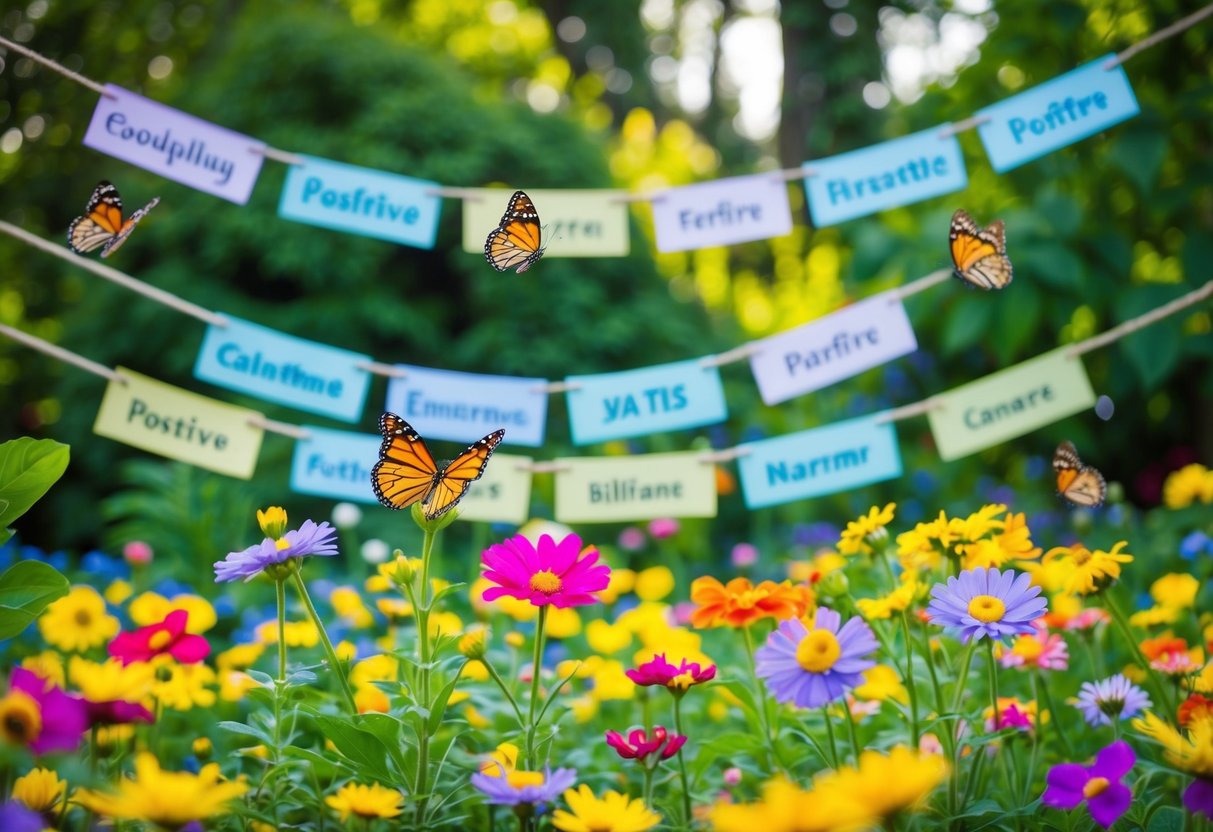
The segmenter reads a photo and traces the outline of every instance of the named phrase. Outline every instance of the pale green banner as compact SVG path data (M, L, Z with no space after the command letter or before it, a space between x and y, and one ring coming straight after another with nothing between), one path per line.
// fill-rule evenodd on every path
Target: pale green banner
M460 501L458 509L460 519L487 522L500 522L522 525L530 515L531 469L532 459L526 456L495 453L490 459L482 477L473 483Z
M941 457L945 461L959 458L1058 421L1093 406L1095 396L1080 358L1065 356L1066 348L1061 348L936 396L938 408L928 411L930 426Z
M716 476L714 466L703 461L701 452L689 452L601 458L559 458L555 484L555 519L560 522L612 522L674 517L714 517L717 512Z
M263 434L262 428L249 425L250 418L262 418L258 412L217 401L150 378L120 366L118 371L126 382L112 381L107 386L94 426L94 433L163 456L234 477L250 479L255 468Z
M601 257L624 256L628 254L630 241L626 203L618 199L627 192L617 190L569 190L526 190L534 205L542 228L541 244L545 249L544 257ZM488 234L499 226L513 191L504 189L476 189L463 200L462 222L464 251L483 252Z

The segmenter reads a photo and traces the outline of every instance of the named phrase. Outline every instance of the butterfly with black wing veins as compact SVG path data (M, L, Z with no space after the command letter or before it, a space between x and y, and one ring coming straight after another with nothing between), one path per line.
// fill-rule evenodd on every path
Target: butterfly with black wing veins
M1057 479L1057 491L1062 497L1073 505L1084 507L1098 507L1103 503L1106 495L1106 482L1102 474L1094 467L1084 464L1079 457L1072 442L1064 440L1056 449L1053 460L1053 466Z
M528 195L520 190L514 193L498 227L487 236L484 250L487 261L496 271L503 272L516 267L516 273L521 274L531 267L543 254L545 250L541 245L541 227L535 206Z
M124 220L120 195L116 187L104 179L95 188L87 204L84 215L76 218L69 227L67 235L68 243L71 251L82 254L102 246L101 257L105 258L116 251L126 240L140 221L159 201L158 196Z
M505 430L495 431L469 446L446 465L441 466L436 463L425 442L407 422L394 413L386 412L380 416L379 429L384 438L379 453L379 460L372 469L371 479L374 492L381 503L389 508L400 510L420 501L426 520L436 519L455 507L471 485L482 476L492 453L504 436Z
M954 267L953 274L968 284L985 290L1002 289L1012 282L1012 265L1006 254L1005 223L999 219L983 229L962 209L957 209L952 218L949 235L949 244Z

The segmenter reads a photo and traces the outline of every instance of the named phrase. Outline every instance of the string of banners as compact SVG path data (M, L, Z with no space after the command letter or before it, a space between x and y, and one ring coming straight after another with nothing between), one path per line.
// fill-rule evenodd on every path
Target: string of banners
M1213 296L1213 279L1196 290L1085 341L1057 349L930 398L898 408L720 450L592 458L567 457L544 463L523 455L495 454L480 481L475 482L461 504L464 519L519 523L529 516L532 475L541 472L555 473L555 518L572 523L631 521L667 516L710 517L717 513L716 462L737 459L741 489L747 508L762 508L843 491L899 477L902 465L894 422L925 413L942 460L954 460L1026 434L1090 408L1096 400L1080 356ZM0 334L108 379L94 427L97 434L162 456L235 477L251 478L266 429L296 438L289 487L298 493L374 503L369 477L382 441L379 436L307 425L296 426L270 421L261 414L170 385L123 367L111 369L2 324Z

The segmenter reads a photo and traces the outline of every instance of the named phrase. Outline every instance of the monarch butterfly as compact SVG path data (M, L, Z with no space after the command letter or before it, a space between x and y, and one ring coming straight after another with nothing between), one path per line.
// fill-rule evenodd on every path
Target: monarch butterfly
M541 229L537 212L531 199L522 191L515 191L498 226L487 236L484 252L489 265L501 273L516 266L516 273L521 274L531 267L543 254L545 249L541 245Z
M952 217L949 235L949 243L956 276L970 285L987 290L1004 288L1012 282L1012 265L1006 255L1005 234L1005 224L999 219L983 230L963 209L958 209Z
M1053 465L1057 478L1057 489L1060 495L1073 505L1088 507L1097 507L1103 503L1106 495L1106 482L1102 474L1093 467L1082 463L1073 444L1069 441L1063 441L1056 449L1053 460Z
M102 245L101 257L107 257L122 245L138 223L160 201L157 197L123 221L121 199L117 188L109 182L102 180L95 188L87 204L84 216L78 217L69 226L67 238L70 249L77 253L86 253Z
M393 509L403 509L420 500L426 519L432 520L444 514L456 505L473 482L481 477L492 453L504 436L504 430L495 431L474 443L443 467L438 466L423 440L407 422L394 413L386 412L380 416L379 429L384 438L380 450L380 458L373 468L371 476L374 493L382 504Z

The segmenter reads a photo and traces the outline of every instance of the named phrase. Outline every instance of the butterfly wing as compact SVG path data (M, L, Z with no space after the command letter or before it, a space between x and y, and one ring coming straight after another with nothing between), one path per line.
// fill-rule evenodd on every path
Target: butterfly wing
M987 290L1003 288L1011 282L1013 274L1010 261L1005 254L1005 224L1000 220L983 229L962 209L957 209L952 219L949 235L949 243L956 276L971 285Z
M542 256L544 250L541 244L541 228L537 212L531 199L522 191L516 191L512 197L506 211L499 224L487 237L485 247L486 260L500 273L515 267L518 274L524 272Z
M110 241L122 228L122 202L117 189L110 182L102 180L95 188L86 206L84 215L75 219L69 227L67 237L70 248L77 253L86 253Z
M478 480L483 474L491 455L504 436L505 430L499 430L484 437L471 445L445 467L435 482L433 490L424 500L425 515L427 519L434 519L444 514L455 506L474 481Z
M427 497L434 485L438 468L424 441L408 423L394 413L386 412L380 416L379 429L384 438L379 453L379 460L372 469L371 479L375 495L383 505L396 510L403 509Z
M104 258L117 251L133 231L135 227L159 201L157 197L146 205L135 212L121 224L119 231L103 246L100 257Z
M1053 467L1056 473L1058 493L1072 504L1087 507L1096 507L1102 504L1106 496L1106 482L1102 474L1093 467L1082 463L1073 444L1064 440L1056 449L1053 460Z

